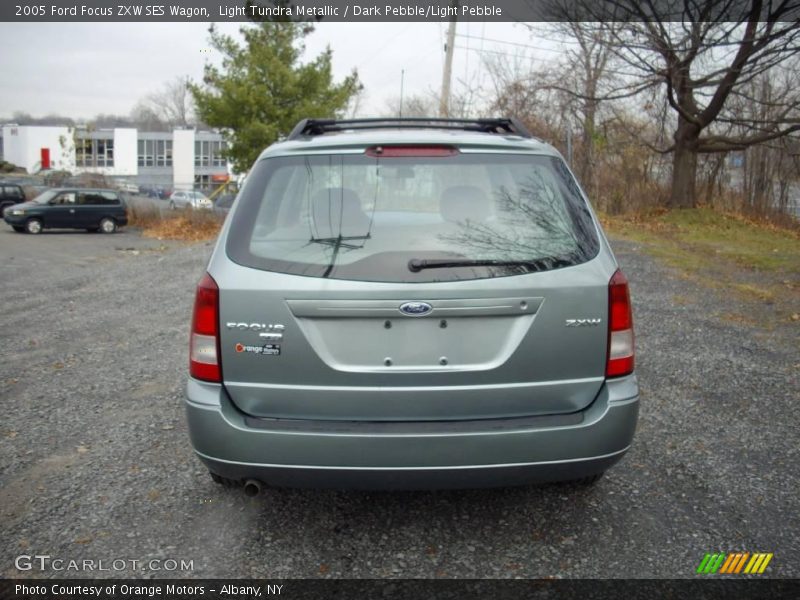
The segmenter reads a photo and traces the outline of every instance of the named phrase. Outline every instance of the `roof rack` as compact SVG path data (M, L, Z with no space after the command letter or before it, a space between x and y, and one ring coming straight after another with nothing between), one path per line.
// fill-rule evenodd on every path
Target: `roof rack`
M494 134L510 134L528 138L533 137L524 125L516 118L453 119L445 118L389 118L335 119L302 119L294 128L287 139L294 140L304 136L314 136L346 130L387 129L447 129L478 132Z

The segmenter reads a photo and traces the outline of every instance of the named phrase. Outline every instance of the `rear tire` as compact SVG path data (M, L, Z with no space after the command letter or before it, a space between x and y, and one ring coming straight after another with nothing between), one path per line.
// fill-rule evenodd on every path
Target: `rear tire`
M117 228L116 222L110 218L103 218L100 222L99 227L99 231L105 234L110 234L115 232Z
M42 221L39 219L29 219L25 225L25 232L32 234L40 234L43 228Z
M170 210L174 210L176 209L176 205L174 201L170 201L169 204L169 208Z

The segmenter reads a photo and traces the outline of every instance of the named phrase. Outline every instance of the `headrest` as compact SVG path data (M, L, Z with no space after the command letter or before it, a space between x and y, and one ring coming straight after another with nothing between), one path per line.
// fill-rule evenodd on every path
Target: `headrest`
M311 210L312 226L315 236L321 238L336 237L340 234L346 236L366 235L369 228L369 219L362 209L358 195L354 190L346 188L324 188L313 193L311 197Z

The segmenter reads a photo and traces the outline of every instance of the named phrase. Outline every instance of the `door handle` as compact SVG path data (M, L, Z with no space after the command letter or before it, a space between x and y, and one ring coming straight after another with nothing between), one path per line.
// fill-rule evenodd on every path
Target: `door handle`
M69 212L71 213L75 213L75 209L70 209Z

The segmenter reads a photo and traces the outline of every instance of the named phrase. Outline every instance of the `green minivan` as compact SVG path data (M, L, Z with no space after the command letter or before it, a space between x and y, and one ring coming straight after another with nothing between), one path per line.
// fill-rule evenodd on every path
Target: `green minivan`
M3 218L15 231L36 234L47 228L56 229L85 229L89 231L99 231L105 233L114 233L118 228L127 225L127 215L124 201L116 191L108 189L70 188L54 188L44 192L31 201L18 204L6 208Z

